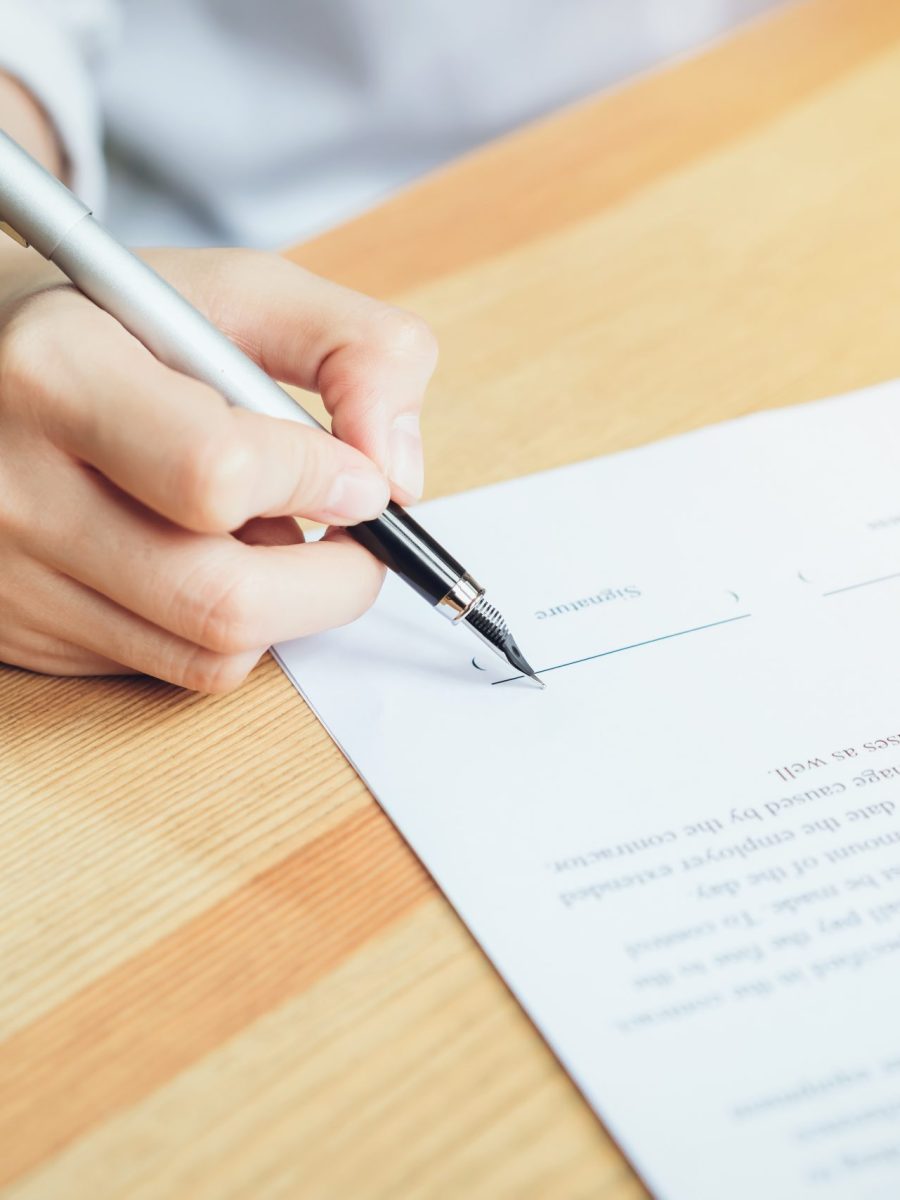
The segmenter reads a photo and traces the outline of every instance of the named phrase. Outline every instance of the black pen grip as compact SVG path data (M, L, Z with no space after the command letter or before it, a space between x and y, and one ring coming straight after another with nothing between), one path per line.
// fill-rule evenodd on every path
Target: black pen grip
M433 606L441 602L465 574L465 569L405 510L392 501L383 514L376 519L348 528L348 532L378 559L403 579Z

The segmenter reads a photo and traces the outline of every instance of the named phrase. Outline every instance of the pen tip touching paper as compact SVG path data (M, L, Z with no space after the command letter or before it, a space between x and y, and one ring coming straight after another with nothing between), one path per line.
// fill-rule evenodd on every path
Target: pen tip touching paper
M493 650L495 654L521 674L542 689L546 686L524 657L501 614L482 595L463 619L478 637Z
M522 654L511 635L503 648L508 662L527 679L542 690L547 686L533 669Z

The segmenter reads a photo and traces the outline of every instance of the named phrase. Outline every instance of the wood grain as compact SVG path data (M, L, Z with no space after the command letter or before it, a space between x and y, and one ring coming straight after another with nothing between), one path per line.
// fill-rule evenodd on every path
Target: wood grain
M210 701L145 680L75 681L0 670L0 1191L16 1200L441 1197L630 1200L646 1193L402 841L273 663L265 662L237 695ZM439 332L443 357L425 418L432 495L640 443L759 407L798 402L900 374L900 138L900 8L889 0L811 0L758 23L734 39L488 147L357 221L293 252L298 261L423 312Z
M0 1115L0 1144L6 1149L0 1164L0 1184L15 1177L124 1105L133 1105L282 1002L308 988L372 936L383 933L428 893L427 877L420 864L401 852L399 835L369 807L312 840L125 961L29 1024L0 1047L0 1077L13 1094ZM355 898L364 887L368 903L362 908Z

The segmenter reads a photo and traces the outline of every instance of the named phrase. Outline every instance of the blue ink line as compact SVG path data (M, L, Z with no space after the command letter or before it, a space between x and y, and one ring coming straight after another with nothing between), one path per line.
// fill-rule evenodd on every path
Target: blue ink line
M536 671L536 675L541 675L560 669L598 659L622 652L734 622L748 619L753 614L747 613L695 627L671 633L628 645L616 648L546 668ZM507 683L525 677L521 675L516 675L504 679L492 681L492 686Z
M900 578L900 571L892 574L877 578L863 581L829 591L822 594L823 598L846 592L851 590L889 581L895 579Z

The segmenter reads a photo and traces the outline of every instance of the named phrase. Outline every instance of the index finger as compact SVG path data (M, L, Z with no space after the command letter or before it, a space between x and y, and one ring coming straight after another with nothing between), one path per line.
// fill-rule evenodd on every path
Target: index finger
M49 312L44 330L31 330L40 340L41 419L54 441L73 456L91 465L129 495L183 527L202 532L229 532L260 516L299 515L331 524L353 524L377 516L388 503L388 485L376 466L359 451L318 429L229 407L211 388L164 366L117 323L81 297L63 295L53 307L66 304L65 320ZM95 348L94 355L82 352L85 346ZM97 353L102 352L102 368L98 369Z
M394 498L403 504L419 498L423 484L422 450L418 419L426 388L438 359L436 342L426 323L415 315L330 282L276 256L249 251L155 252L147 257L274 378L320 393L332 419L333 433L377 462L393 485Z

